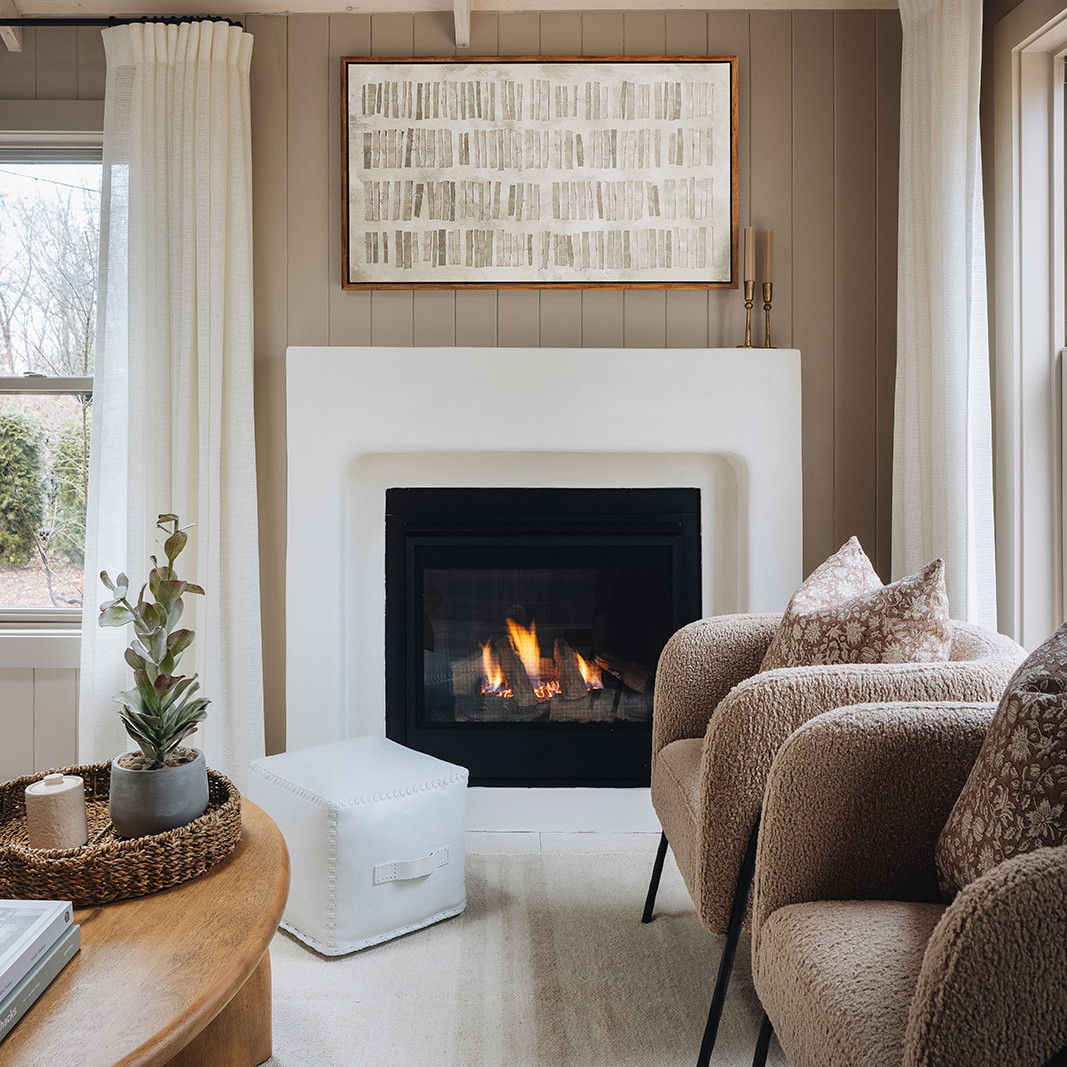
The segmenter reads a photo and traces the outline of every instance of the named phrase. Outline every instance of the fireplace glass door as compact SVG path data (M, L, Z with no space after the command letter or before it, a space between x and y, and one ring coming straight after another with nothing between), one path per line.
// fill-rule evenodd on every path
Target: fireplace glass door
M656 660L670 633L699 614L699 519L697 490L411 490L391 490L387 499L387 717L390 737L470 768L472 781L483 784L647 784Z

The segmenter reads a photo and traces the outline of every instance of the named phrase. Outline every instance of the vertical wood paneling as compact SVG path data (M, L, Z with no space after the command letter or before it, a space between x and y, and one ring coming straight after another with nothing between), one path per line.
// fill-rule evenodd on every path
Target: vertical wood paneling
M666 347L666 302L664 290L630 290L624 292L624 307L623 311L625 347L650 348Z
M750 18L748 12L713 11L708 13L706 55L738 55L739 96L738 145L739 167L739 227L743 227L750 218L750 178L754 162L750 148L750 87L752 73L749 67L750 53ZM708 291L709 323L708 344L713 347L729 347L740 343L744 333L744 305L738 289L718 289Z
M490 290L457 291L455 299L455 342L456 346L491 347L499 344L497 327L498 317L498 292Z
M330 141L337 124L331 124L327 104L338 75L325 60L329 55L329 15L314 15L288 20L288 71L302 71L301 76L287 78L288 139L287 260L298 267L289 271L287 326L289 344L322 345L329 341L330 268L327 236L333 216L329 208L331 183L326 161L330 160Z
M876 284L877 210L876 187L876 85L875 12L836 12L835 17L835 225L835 387L838 401L835 405L835 484L836 540L841 541L855 533L873 554L877 551L876 501L877 439L877 403Z
M619 55L624 52L624 26L622 12L587 12L582 15L581 54L586 56Z
M413 56L451 56L457 53L455 39L453 17L451 11L434 11L415 14L413 22Z
M324 102L335 126L330 137L329 171L331 224L329 230L329 256L331 277L329 299L329 343L335 345L368 345L371 337L371 296L368 290L341 290L341 207L343 192L341 185L341 92L340 57L356 57L369 55L371 50L371 19L369 15L337 15L330 17L330 61L333 71L333 99Z
M539 292L531 290L501 290L498 295L497 306L497 328L498 344L504 347L540 347L540 305Z
M371 55L387 57L404 57L414 54L414 16L410 14L397 13L372 15Z
M494 12L473 12L471 16L470 37L470 45L468 49L463 50L458 54L473 56L496 55L499 49L498 38L498 14Z
M580 347L582 343L582 295L581 291L542 291L539 307L540 321L539 328L540 344L544 347Z
M288 342L287 309L288 272L287 229L288 176L287 71L287 19L251 16L245 24L255 38L250 75L252 106L254 347L254 393L259 526L260 530L260 560L266 745L269 753L283 750L285 736L285 658L276 651L284 646L286 517L286 458L285 349Z
M537 14L521 12L501 12L498 17L497 29L498 37L498 49L500 55L533 55L542 54L540 41L541 21Z
M77 98L85 100L103 100L106 78L106 69L101 29L84 27L77 30Z
M582 15L576 12L552 12L540 15L540 51L536 54L549 55L581 55L582 39Z
M76 761L77 699L77 671L66 669L39 669L33 671L34 710L33 721L34 772L73 765Z
M37 90L36 65L37 55L37 30L31 27L23 27L22 32L23 51L19 52L7 52L5 48L0 58L0 99L11 100L28 100L36 98Z
M792 18L789 12L760 12L752 13L751 63L761 76L751 79L751 138L759 146L760 166L752 168L751 187L752 223L760 228L774 230L775 285L773 289L772 340L776 347L790 347L792 342L792 155ZM767 280L761 251L757 283ZM757 344L766 342L761 314ZM757 284L757 298L762 298L761 285Z
M581 342L584 347L622 347L624 339L624 324L623 317L624 295L622 290L586 290L581 293Z
M878 229L876 305L877 313L877 404L878 418L877 441L877 553L873 559L880 574L887 578L897 578L891 572L891 528L893 429L896 356L896 304L900 93L901 25L897 12L879 12L877 17L878 79L878 114L877 167Z
M793 13L793 96L792 100L793 190L793 342L802 352L802 405L804 485L804 565L807 573L837 547L834 525L835 456L834 417L835 395L834 345L834 126L833 13L799 12Z
M414 342L413 291L397 290L376 290L371 292L371 344L377 346L411 346Z
M707 13L702 11L667 11L665 15L665 54L675 56L707 54Z
M412 344L420 346L453 346L456 342L456 292L451 290L417 290L412 293Z
M71 27L50 27L36 34L36 99L76 100L78 96L78 29Z
M623 16L623 55L668 55L666 31L667 12L626 12Z
M33 750L34 735L33 720L33 669L27 668L0 668L0 705L3 709L4 743L0 747L0 781L27 774L33 766L34 755Z

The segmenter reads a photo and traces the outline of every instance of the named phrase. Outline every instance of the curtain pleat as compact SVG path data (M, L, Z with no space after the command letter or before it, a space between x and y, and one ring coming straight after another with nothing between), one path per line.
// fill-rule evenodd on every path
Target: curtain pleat
M951 614L957 618L996 627L991 415L979 107L982 25L982 5L974 0L900 0L903 33L899 207L898 297L892 536L894 577L916 571L936 556L944 557Z
M205 21L177 25L137 24L105 29L106 74L101 274L85 573L126 571L135 583L146 577L148 556L161 551L155 516L171 511L195 526L178 572L203 584L207 595L186 597L187 621L197 636L181 667L198 671L204 696L213 700L198 738L210 764L243 786L248 762L264 752L257 512L253 426L251 187L249 76L252 38L238 27ZM79 750L82 761L100 761L131 748L111 697L131 683L121 653L130 636L125 629L100 629L91 582L87 582L82 653Z

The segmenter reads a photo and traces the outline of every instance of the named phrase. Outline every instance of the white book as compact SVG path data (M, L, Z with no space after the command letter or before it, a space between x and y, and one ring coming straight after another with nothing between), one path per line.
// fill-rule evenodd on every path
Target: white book
M73 909L71 901L19 900L0 900L0 1001L4 998L27 973L34 964L73 922Z
M20 982L0 1002L0 1042L7 1034L41 996L45 990L80 949L80 926L76 924L67 927L56 942L46 950Z

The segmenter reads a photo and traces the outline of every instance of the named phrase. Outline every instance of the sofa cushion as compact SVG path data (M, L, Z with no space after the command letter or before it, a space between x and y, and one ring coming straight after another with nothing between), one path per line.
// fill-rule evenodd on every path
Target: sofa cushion
M948 900L954 893L1009 857L1041 848L1067 844L1067 622L1025 660L1007 684L979 755L940 835L935 852L941 891Z
M828 901L787 905L772 913L761 928L753 968L756 989L793 1067L824 1067L828 1064L862 1064L866 1067L900 1067L909 1009L929 937L945 911L941 904L882 901Z
M811 574L792 597L759 669L826 664L892 662L941 661L948 659L951 644L943 560L935 560L918 573L883 586L855 536Z

